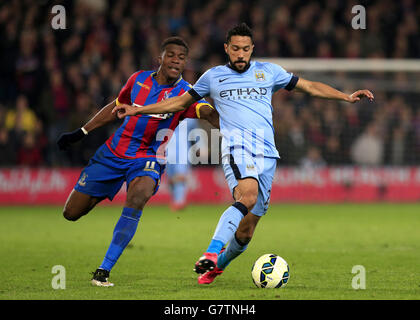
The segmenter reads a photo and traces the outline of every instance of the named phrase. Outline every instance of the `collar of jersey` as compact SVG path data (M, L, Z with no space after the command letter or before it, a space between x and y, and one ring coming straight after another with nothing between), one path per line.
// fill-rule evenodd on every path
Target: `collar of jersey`
M155 77L157 73L156 71L154 72L152 72L151 75L152 81L158 86L165 88L173 87L177 85L182 79L182 75L180 75L180 76L173 84L167 85L161 85L156 81Z

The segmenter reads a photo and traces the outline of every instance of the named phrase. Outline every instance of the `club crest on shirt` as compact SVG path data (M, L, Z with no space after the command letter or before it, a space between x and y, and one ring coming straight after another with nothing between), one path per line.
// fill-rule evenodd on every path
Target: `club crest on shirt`
M255 75L256 81L262 82L260 81L265 81L265 76L263 71L257 70L255 71Z
M170 98L171 92L169 91L165 91L164 94L163 100L165 100L169 98Z
M84 172L80 179L79 178L78 184L83 187L87 186L86 185L86 181L85 181L88 175Z
M249 170L255 170L255 166L253 165L248 164L247 166L246 164L246 169Z

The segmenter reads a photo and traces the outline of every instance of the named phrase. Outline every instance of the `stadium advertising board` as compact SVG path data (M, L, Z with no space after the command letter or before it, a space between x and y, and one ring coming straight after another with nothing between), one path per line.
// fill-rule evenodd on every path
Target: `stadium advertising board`
M402 202L415 202L420 200L420 167L388 167L372 168L345 167L314 170L304 170L300 168L278 168L274 180L271 192L271 203L292 202L305 202L309 203L328 202L375 202L379 201ZM63 204L72 188L79 180L80 169L42 169L12 168L14 169L0 169L0 204L26 205L31 204ZM189 193L188 198L188 203L229 203L232 199L223 175L223 171L219 168L195 168L188 178ZM170 200L170 196L166 176L163 176L159 192L151 199L150 203L157 204L167 204ZM120 205L124 202L126 190L125 184L111 203ZM104 204L110 204L111 202L105 200Z

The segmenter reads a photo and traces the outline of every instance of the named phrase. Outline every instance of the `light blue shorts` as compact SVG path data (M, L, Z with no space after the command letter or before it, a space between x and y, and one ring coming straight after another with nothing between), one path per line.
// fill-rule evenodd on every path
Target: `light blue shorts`
M277 160L276 158L272 158L261 156L254 156L243 150L237 150L239 151L234 151L222 157L222 165L226 179L233 196L235 187L238 185L238 180L246 178L255 178L258 182L259 188L257 201L254 207L251 211L255 216L263 216L268 209L272 184L276 168Z

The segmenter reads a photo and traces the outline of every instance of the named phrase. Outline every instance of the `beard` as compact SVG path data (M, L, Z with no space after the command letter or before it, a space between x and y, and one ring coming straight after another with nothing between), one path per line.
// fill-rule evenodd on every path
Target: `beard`
M249 69L250 63L251 60L247 61L249 62L242 60L238 60L234 62L233 63L229 56L228 58L230 67L239 73L242 73ZM239 63L237 62L245 63L245 67L242 69L238 69L236 65Z

